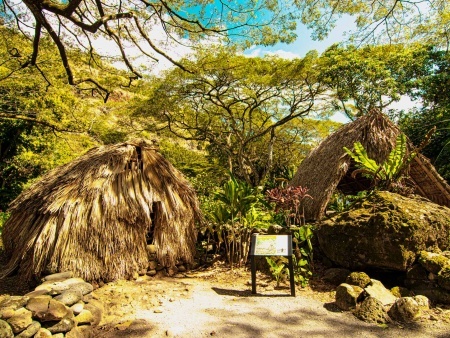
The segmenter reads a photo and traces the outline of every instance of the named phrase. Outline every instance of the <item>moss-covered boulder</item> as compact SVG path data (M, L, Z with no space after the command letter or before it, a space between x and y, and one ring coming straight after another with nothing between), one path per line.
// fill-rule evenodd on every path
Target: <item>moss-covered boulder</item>
M347 284L359 286L359 287L364 288L371 283L371 280L369 276L364 272L352 272L347 276L346 281Z
M441 254L430 252L425 251L421 251L419 255L418 262L428 271L433 273L434 274L438 274L441 269L447 265L450 265L450 259Z
M448 291L450 291L450 265L447 265L441 269L438 275L438 282L439 286Z
M406 271L416 260L418 253L431 247L445 250L449 248L450 224L450 209L431 202L421 197L408 198L394 193L384 192L374 192L365 199L353 206L351 210L339 214L322 222L317 234L320 247L329 259L340 266L354 270L364 270L368 268L380 268L401 271Z

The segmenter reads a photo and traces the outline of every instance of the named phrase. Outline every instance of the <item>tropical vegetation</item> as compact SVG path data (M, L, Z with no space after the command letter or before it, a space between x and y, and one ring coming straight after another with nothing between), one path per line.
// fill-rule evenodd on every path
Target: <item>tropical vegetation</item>
M285 1L229 1L221 7L216 1L166 0L112 0L24 1L4 0L0 2L0 200L0 230L8 216L7 207L19 194L51 169L71 161L93 147L121 142L137 137L149 139L172 164L183 172L197 192L207 221L201 227L199 249L207 253L223 254L230 266L246 264L251 234L276 223L292 231L296 248L296 280L306 284L313 267L312 238L314 228L305 221L302 204L309 196L306 187L287 187L295 169L317 144L341 125L329 118L338 112L353 120L375 109L389 115L403 131L387 161L379 164L369 158L361 143L346 151L360 167L355 173L370 177L378 188L395 190L402 186L408 164L418 150L407 150L408 139L429 158L443 178L450 179L450 75L449 32L450 4L445 0L409 1L398 0L380 1ZM321 54L312 50L301 58L287 59L274 56L250 57L248 47L295 41L297 22L308 25L316 39L324 39L342 15L354 17L357 26L345 43L331 46ZM345 210L355 198L336 194L329 208ZM270 261L273 273L282 276L284 263ZM412 100L413 108L391 106L405 98ZM100 41L111 47L102 50ZM433 135L427 133L435 127Z

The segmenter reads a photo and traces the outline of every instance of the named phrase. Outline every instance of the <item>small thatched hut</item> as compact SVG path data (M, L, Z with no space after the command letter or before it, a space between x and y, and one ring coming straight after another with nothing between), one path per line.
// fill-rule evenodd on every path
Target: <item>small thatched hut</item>
M384 114L375 111L345 125L320 143L300 165L296 174L290 184L295 186L299 185L310 188L309 193L314 199L305 199L305 217L309 220L318 220L323 216L333 192L337 189L347 194L355 194L359 191L369 188L371 182L358 176L355 180L351 177L351 173L356 169L355 163L343 150L343 146L352 149L355 142L359 141L365 148L369 157L380 163L384 162L395 145L396 138L401 132ZM423 196L440 205L450 206L450 187L446 182L437 172L428 159L419 153L410 165L409 174L416 193Z
M133 273L146 268L148 263L147 238L150 233L157 250L157 258L164 266L173 266L177 260L192 261L195 248L196 234L195 221L202 219L194 190L176 169L149 143L143 140L135 140L119 144L94 148L81 157L46 174L42 179L20 195L10 206L11 216L4 226L2 237L6 253L11 257L8 266L2 273L3 277L16 270L27 279L38 277L45 271L70 271L87 280L100 280L107 281L130 277Z

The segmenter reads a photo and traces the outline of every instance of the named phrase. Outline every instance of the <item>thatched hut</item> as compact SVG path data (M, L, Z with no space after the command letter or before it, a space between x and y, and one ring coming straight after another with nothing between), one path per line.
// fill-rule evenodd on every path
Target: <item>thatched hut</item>
M177 260L192 261L195 248L196 234L195 222L202 219L195 192L177 170L149 143L143 140L135 140L119 144L94 148L79 158L48 173L38 182L21 194L10 206L11 216L4 226L2 237L6 253L11 257L8 266L2 273L3 277L16 270L28 280L41 275L45 271L72 271L83 279L109 281L121 278L129 278L133 273L146 268L148 263L147 238L150 233L157 250L157 258L164 266L173 266Z
M359 176L354 179L350 175L356 168L354 161L343 150L343 146L352 149L355 142L359 141L365 148L369 157L380 163L384 162L395 145L396 139L401 132L384 114L375 111L345 125L321 142L300 165L296 174L290 184L295 186L299 185L310 188L308 193L315 199L305 199L305 217L309 220L319 220L324 214L328 203L333 193L337 189L347 194L355 194L370 187L371 182ZM427 158L420 154L412 162L409 169L410 179L416 193L440 205L450 206L450 187L438 173Z

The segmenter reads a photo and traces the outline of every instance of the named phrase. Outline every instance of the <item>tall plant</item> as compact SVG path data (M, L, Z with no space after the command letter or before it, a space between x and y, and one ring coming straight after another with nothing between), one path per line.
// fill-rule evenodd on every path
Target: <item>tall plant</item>
M407 193L409 190L404 183L407 176L407 171L411 162L417 155L419 149L423 148L423 145L411 152L407 152L407 142L405 134L402 133L397 137L395 146L390 153L386 161L380 164L369 157L363 145L359 142L354 142L354 152L344 146L344 151L356 162L357 167L359 168L352 173L352 177L356 177L356 175L361 174L364 176L373 180L374 187L402 193Z
M260 200L258 191L254 188L250 187L247 183L236 180L232 175L229 180L223 185L222 189L214 194L216 202L209 214L209 218L215 225L209 228L209 232L214 231L218 241L217 245L224 247L227 258L231 268L236 264L239 266L246 263L248 256L251 236L253 228L258 227L265 224L263 220L265 214L259 207Z
M298 186L296 187L290 186L286 188L278 188L272 189L266 192L266 199L270 202L274 203L276 212L283 215L285 224L293 232L294 252L294 279L303 286L307 284L308 280L312 274L313 264L313 249L311 241L313 234L311 226L307 225L305 221L303 201L307 198L313 199L308 193L309 188Z

